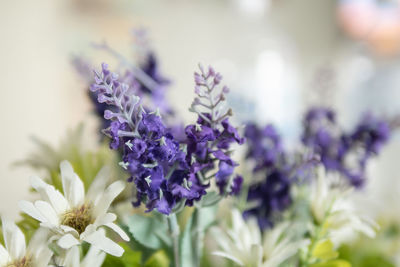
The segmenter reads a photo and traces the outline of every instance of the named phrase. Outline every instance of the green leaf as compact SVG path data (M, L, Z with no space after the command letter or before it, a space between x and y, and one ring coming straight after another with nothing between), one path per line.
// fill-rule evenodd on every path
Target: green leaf
M313 250L312 252L312 256L315 258L326 261L327 260L331 260L336 258L340 255L334 249L333 243L332 243L329 239L318 242L317 244Z
M129 246L126 244L122 243L120 244L124 249L125 251L121 258L122 261L126 267L135 266L140 266L141 262L141 252L131 250Z
M310 265L310 267L350 267L352 266L348 261L337 259L339 260L335 260L324 262L318 263Z
M215 204L221 197L217 192L213 191L212 191L210 192L209 192L202 198L201 203L202 206L205 207L211 206Z
M141 263L141 252L137 251L133 251L127 244L123 243L119 244L124 248L125 252L124 253L121 257L118 257L112 256L108 254L102 266L105 267L138 267L142 266Z
M153 249L158 249L162 248L163 244L169 239L167 229L167 224L163 221L155 217L145 216L134 214L124 221L127 226L129 231L137 241L146 247Z
M198 233L202 233L199 238L204 239L204 234L207 229L215 222L216 213L217 209L217 205L206 207L196 208L192 215L188 220L186 224L184 232L181 234L180 245L180 254L181 262L182 266L196 266L197 263L194 261L201 261L202 258L196 259L195 250L198 249L202 252L203 248L203 240L196 240ZM197 257L201 257L201 254L197 256ZM197 244L199 247L195 248ZM194 244L193 242L199 242Z
M193 224L193 228L200 229L198 230L206 231L211 225L215 223L216 214L217 210L217 204L213 206L200 208L195 209L194 213L193 214L194 219Z
M125 267L124 262L123 264L122 259L114 256L112 256L109 254L108 253L105 259L105 260L102 265L104 267Z
M192 237L193 216L193 214L188 220L187 222L184 230L180 237L180 246L179 244L180 258L181 266L194 266L192 262L193 258Z
M384 267L396 267L389 253L385 250L384 246L380 247L379 244L383 244L377 240L375 246L371 244L369 240L362 238L356 243L343 245L339 248L340 258L349 261L353 266L372 267L377 267L375 266Z
M160 250L159 250L151 256L144 266L147 267L167 267L170 265L170 261L168 257L165 252L166 251ZM184 266L186 265L181 265Z

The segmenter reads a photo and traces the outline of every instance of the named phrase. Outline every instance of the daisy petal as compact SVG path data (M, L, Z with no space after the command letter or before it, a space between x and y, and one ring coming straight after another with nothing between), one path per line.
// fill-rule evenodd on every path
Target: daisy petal
M80 267L100 267L104 261L106 254L102 251L93 246L91 246L88 252L85 257L81 263Z
M60 167L62 182L63 190L65 197L66 195L68 200L69 200L68 196L70 195L70 186L72 178L74 175L75 174L73 170L72 166L69 162L65 160L60 163Z
M110 228L118 234L123 240L128 241L130 240L129 236L117 225L113 223L108 223L104 225Z
M107 213L103 215L98 217L97 218L94 224L98 226L104 225L108 223L111 223L115 221L117 217L114 213Z
M46 183L40 178L37 176L31 176L30 179L30 184L41 196L41 198L47 201L49 201L49 198L45 191L45 188L49 186L51 186Z
M47 221L45 217L40 213L34 205L34 204L28 201L22 200L23 201L19 201L18 206L20 207L21 211L27 214L37 220L41 222Z
M106 187L107 182L111 172L109 166L104 166L98 173L91 184L88 190L86 195L86 199L93 202L103 193Z
M107 213L106 212L113 201L124 189L125 187L125 183L121 181L116 181L108 187L105 191L103 195L100 199L98 203L95 204L94 212L95 216L99 216L105 213Z
M106 237L102 231L96 231L91 234L85 237L84 241L85 241L111 255L118 257L122 256L124 249L121 247L116 243L110 239Z
M26 246L25 237L21 230L17 227L15 223L4 219L2 221L3 234L4 236L4 241L11 258L13 259L17 259L21 258L25 255L26 251Z
M69 226L65 225L60 225L59 227L66 233L70 233L74 235L75 236L79 236L78 232L73 228Z
M4 266L5 265L10 261L11 261L10 256L7 250L0 244L0 266Z
M68 203L64 196L57 190L52 186L47 186L45 190L46 194L48 195L49 201L54 208L57 214L61 214L65 212L69 207Z
M75 237L70 234L66 234L59 239L57 243L61 248L65 249L69 249L74 246L79 245L80 243Z
M59 219L56 213L53 208L49 203L44 201L39 200L35 202L35 206L37 209L46 220L48 222L51 224L56 225L59 223Z
M71 267L80 266L80 253L78 247L74 247L68 251L64 261L63 266L67 267Z
M238 264L238 265L243 266L245 265L238 259L232 255L229 254L225 252L220 251L216 251L212 253L214 255L226 258L231 260Z
M37 263L37 266L47 266L51 259L53 255L53 252L47 247L43 248L41 250L36 252L35 262Z
M67 196L70 204L71 203L72 206L77 206L81 204L83 204L85 195L84 185L81 179L75 174L74 174L71 181L70 188L70 194L71 195Z

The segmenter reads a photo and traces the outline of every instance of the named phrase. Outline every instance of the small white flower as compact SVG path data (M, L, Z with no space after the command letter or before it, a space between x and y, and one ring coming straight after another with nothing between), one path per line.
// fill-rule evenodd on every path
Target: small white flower
M98 249L93 246L91 246L89 250L85 256L81 261L80 256L80 252L78 247L74 245L74 247L67 251L67 253L61 258L57 258L56 260L57 266L70 267L100 267L103 263L106 256L106 254L102 251Z
M2 222L3 233L5 244L5 248L0 243L0 267L18 266L29 267L42 267L47 266L52 256L52 251L48 248L46 240L47 234L45 230L39 229L31 239L27 247L24 235L14 222L8 221L3 219Z
M355 233L360 232L372 238L375 236L378 225L370 219L360 216L354 206L354 204L351 200L350 195L353 189L348 187L346 188L335 186L341 178L334 174L327 174L323 167L318 168L316 180L312 182L311 187L310 202L312 215L317 223L322 224L326 224L329 229L329 237L337 246L346 239L353 238Z
M277 266L298 252L299 248L308 244L308 240L293 241L285 234L288 229L288 224L283 224L279 225L270 230L266 230L265 234L262 234L256 221L251 219L246 222L238 210L233 210L232 215L232 226L229 230L224 231L219 228L213 229L216 240L221 250L212 253L231 260L241 266L262 267L275 267Z
M105 226L112 229L123 239L127 241L130 239L123 230L113 222L116 220L116 215L112 213L107 212L112 202L121 192L125 187L124 182L120 181L115 182L106 188L108 172L106 169L102 169L92 183L85 196L85 192L83 183L73 169L69 162L63 161L60 165L64 195L53 186L46 183L38 177L31 177L31 186L40 193L42 200L38 200L33 203L26 201L19 202L22 211L41 222L41 226L49 229L53 235L50 240L57 241L58 246L64 249L69 249L80 244L84 241L111 255L117 256L121 256L124 251L119 245L101 233L101 227Z

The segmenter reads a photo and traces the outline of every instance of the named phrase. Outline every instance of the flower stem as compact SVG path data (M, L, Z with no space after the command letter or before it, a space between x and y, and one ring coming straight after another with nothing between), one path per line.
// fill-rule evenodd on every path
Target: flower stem
M179 239L180 231L179 226L177 220L176 214L175 213L171 213L168 217L167 215L168 225L169 231L171 236L173 249L175 267L181 267L180 263L179 246Z
M203 249L204 239L204 229L202 226L201 218L202 216L202 207L198 206L195 210L194 219L195 226L196 226L194 234L193 245L193 257L195 266L199 267L201 262Z

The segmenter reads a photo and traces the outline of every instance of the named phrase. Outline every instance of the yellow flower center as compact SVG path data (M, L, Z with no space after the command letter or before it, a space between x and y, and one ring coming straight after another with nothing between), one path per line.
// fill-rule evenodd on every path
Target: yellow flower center
M11 263L7 264L6 267L33 267L33 265L32 258L27 256L26 256L21 259L16 260Z
M86 228L89 224L93 223L92 213L92 209L91 205L85 204L79 207L76 207L64 213L62 217L61 224L66 225L73 228L80 234L84 232Z

